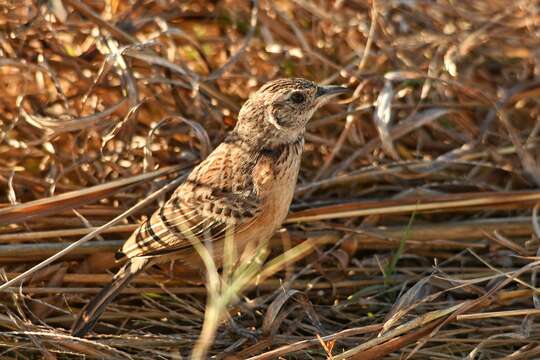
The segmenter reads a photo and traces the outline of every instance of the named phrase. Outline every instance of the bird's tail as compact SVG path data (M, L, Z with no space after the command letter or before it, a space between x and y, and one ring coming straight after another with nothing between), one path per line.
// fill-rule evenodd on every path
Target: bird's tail
M113 280L100 291L81 311L72 327L71 332L72 336L83 337L94 327L107 306L120 292L130 281L133 277L143 270L148 263L149 262L147 258L133 258L120 269L113 278Z

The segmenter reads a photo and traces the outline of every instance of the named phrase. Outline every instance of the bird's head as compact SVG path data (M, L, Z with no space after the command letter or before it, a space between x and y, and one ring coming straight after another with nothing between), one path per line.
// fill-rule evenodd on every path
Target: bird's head
M240 111L238 121L235 132L244 138L250 137L254 140L262 140L268 143L280 144L294 142L305 132L306 125L316 110L335 96L350 91L346 87L336 86L321 86L311 81L299 78L271 80L250 96Z

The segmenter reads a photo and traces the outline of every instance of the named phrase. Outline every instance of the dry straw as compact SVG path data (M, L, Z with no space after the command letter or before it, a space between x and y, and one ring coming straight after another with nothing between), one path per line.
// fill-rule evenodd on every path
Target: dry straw
M538 269L539 265L540 141L540 61L540 19L536 1L304 1L141 1L24 0L0 4L0 262L3 276L0 297L0 359L42 358L173 359L197 358L240 359L311 358L346 359L535 359L540 357ZM355 89L351 98L324 108L308 126L304 159L295 198L285 228L244 262L229 246L223 270L206 261L206 279L188 273L178 264L152 269L134 281L108 309L90 339L75 339L66 334L79 308L108 281L114 266L113 253L142 219L150 214L189 169L207 155L234 125L236 112L249 94L269 79L294 75L325 83L343 83ZM193 239L205 259L204 239Z

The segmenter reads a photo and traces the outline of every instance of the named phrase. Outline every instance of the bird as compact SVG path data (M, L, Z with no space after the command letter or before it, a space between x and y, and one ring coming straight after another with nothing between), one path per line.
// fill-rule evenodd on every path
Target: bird
M193 245L194 237L211 248L212 259L218 267L222 265L225 234L231 234L237 253L241 253L247 246L256 242L268 240L281 225L289 210L300 168L306 125L316 110L336 96L348 92L349 88L337 85L324 86L303 78L284 78L268 82L251 94L240 109L235 126L218 146L190 172L186 179L172 194L168 200L134 231L116 254L116 261L125 263L106 286L81 310L71 329L72 336L83 337L94 327L106 307L137 274L152 265L174 260L187 268L201 269L205 266Z

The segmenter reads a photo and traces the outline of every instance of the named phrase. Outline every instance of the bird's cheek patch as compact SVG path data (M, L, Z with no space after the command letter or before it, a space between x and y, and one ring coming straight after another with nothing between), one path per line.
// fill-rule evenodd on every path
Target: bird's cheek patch
M281 125L282 120L280 115L280 111L278 107L277 106L273 106L268 109L265 119L277 129L282 131L283 127Z
M292 118L294 114L293 110L288 104L278 102L271 105L267 110L266 118L268 122L272 124L276 128L279 130L283 130L288 127L292 125Z

